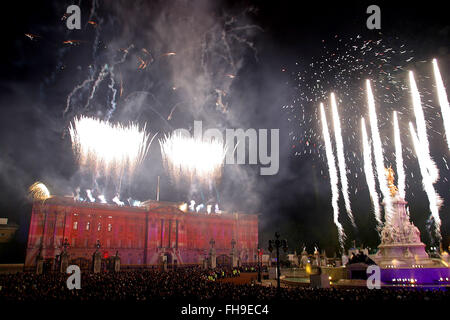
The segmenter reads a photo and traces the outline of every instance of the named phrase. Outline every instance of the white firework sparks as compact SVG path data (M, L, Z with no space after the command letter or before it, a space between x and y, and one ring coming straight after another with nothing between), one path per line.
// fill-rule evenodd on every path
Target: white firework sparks
M221 177L224 160L227 149L221 141L215 140L207 141L192 137L186 136L179 132L174 132L160 140L161 151L163 158L164 165L175 183L178 183L184 179L191 181L195 181L204 184L210 184Z
M119 197L117 194L112 200L113 202L119 206L123 206L124 204L124 202L120 201Z
M371 87L370 80L366 80L366 86L369 112L369 116L373 143L375 160L375 164L379 185L384 198L385 214L385 222L389 224L391 219L392 211L392 204L391 197L387 183L384 164L382 144L378 127L378 123L375 106L375 103Z
M338 236L340 245L343 250L344 244L345 236L343 228L339 221L339 207L338 203L339 197L338 182L338 178L334 155L330 138L327 121L323 103L321 103L320 105L322 128L323 136L325 144L326 154L330 177L330 182L332 194L333 219L338 231Z
M90 202L95 202L95 199L92 195L92 191L89 189L87 189L86 192L87 198L88 198Z
M393 114L394 128L394 136L395 148L396 162L396 166L398 178L398 191L400 196L404 199L405 199L405 173L403 163L402 147L400 135L400 131L398 121L397 113L395 110Z
M415 131L412 123L410 121L409 125L415 151L416 155L418 159L420 171L422 176L422 182L424 190L428 196L429 202L429 208L435 224L435 230L436 236L439 241L441 240L441 236L440 231L441 221L439 215L439 209L442 203L442 200L434 188L432 179L427 168L428 162L426 155L425 145L422 144Z
M349 196L347 175L347 171L344 153L344 148L342 138L342 134L336 100L334 93L331 93L331 106L332 110L333 122L336 144L338 164L341 182L344 201L347 212L353 226L357 227L356 226L353 215L351 209L350 201Z
M420 149L424 152L423 156L425 160L424 164L427 171L433 183L437 181L439 177L439 172L435 164L430 155L429 147L429 143L426 128L426 123L421 103L420 95L415 81L413 72L410 70L409 75L410 86L412 99L413 108L416 120L417 132L418 138L422 148Z
M96 175L100 173L121 177L125 174L132 176L136 168L142 161L147 153L151 141L145 131L145 125L141 130L137 124L131 123L128 125L114 124L94 118L82 116L74 119L69 128L72 141L72 147L80 166L84 167L91 171Z
M372 152L368 137L364 117L361 120L361 126L363 146L364 168L366 180L368 187L369 193L373 204L373 208L375 217L377 224L378 230L380 230L382 226L382 222L379 202L379 198L378 193L376 189L376 183L373 170L372 157Z
M446 138L448 145L450 151L450 109L447 95L439 69L436 59L433 59L433 68L436 85L438 96L439 103L441 108L442 117L445 131Z

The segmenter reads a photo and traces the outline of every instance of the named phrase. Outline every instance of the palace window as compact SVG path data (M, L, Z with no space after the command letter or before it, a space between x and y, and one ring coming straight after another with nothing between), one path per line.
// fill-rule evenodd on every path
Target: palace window
M108 224L108 231L111 232L112 230L112 224Z
M98 225L97 230L100 231L101 229L101 223L98 223Z
M90 222L87 222L86 226L86 230L89 231L90 229Z
M78 222L75 221L73 224L73 230L77 230L78 228Z

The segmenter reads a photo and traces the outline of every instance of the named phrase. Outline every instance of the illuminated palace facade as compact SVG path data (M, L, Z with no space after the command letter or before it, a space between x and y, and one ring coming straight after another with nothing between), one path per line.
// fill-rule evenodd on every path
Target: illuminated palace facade
M70 259L82 258L91 259L99 241L100 251L105 258L119 253L122 265L149 266L159 264L163 256L169 264L197 264L202 262L209 253L211 239L213 239L217 260L229 261L232 248L232 241L235 242L235 251L241 263L250 263L256 261L258 241L258 218L257 214L235 213L199 213L181 210L181 203L164 202L151 200L144 202L138 207L120 206L109 204L79 202L67 197L53 197L42 202L34 202L29 232L25 265L27 267L35 266L39 253L45 259L53 259L62 252L65 240L67 238Z

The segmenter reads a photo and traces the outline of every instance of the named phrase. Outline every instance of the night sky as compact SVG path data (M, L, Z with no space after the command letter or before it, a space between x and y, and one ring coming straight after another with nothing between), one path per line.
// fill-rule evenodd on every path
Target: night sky
M364 79L372 79L375 93L386 165L395 165L391 118L393 110L399 110L407 179L406 197L413 221L422 232L422 241L431 245L428 199L422 188L421 176L408 131L408 121L414 121L408 90L407 71L413 69L421 92L430 143L430 152L440 171L440 179L434 186L444 201L441 210L443 246L448 247L450 240L450 157L434 86L431 60L437 57L444 82L448 84L449 66L448 42L450 29L442 1L378 3L381 9L381 30L368 30L366 9L372 2L359 1L329 4L324 2L260 1L36 1L24 3L15 0L8 9L2 11L2 66L0 71L0 215L21 225L16 242L24 248L31 211L31 203L27 189L36 180L44 182L54 194L67 195L85 183L75 160L67 127L75 116L83 115L104 118L110 113L112 122L135 121L160 137L176 128L191 128L195 120L202 120L206 128L280 128L280 169L276 176L259 176L259 165L225 165L221 181L217 181L217 191L201 190L208 197L218 198L222 209L260 213L260 239L263 249L276 230L288 240L291 250L300 250L305 244L310 251L315 245L332 255L339 250L336 227L333 223L330 185L320 122L317 112L319 102L326 102L331 90L336 93L345 109L340 113L352 206L357 228L352 227L346 215L342 195L340 199L341 222L347 234L346 248L354 241L375 248L379 243L372 207L364 175L359 120L368 114L364 96ZM161 176L161 200L186 201L199 196L198 188L172 183L162 164L159 145L156 139L132 183L123 188L123 196L142 200L155 198L157 176ZM68 30L63 15L70 4L81 5L82 30ZM104 79L90 99L92 82L76 91L68 101L68 97L75 88L91 77L96 79L105 65L115 71ZM114 79L113 88L122 92L114 97L110 79ZM328 124L332 134L332 125L328 114ZM148 64L140 69L142 60Z

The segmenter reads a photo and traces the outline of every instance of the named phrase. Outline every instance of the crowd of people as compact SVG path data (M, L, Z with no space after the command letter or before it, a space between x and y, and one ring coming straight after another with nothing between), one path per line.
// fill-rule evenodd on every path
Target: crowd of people
M251 271L251 268L243 268L232 270L218 268L213 270L206 270L192 267L166 271L153 270L143 271L131 271L100 273L81 273L81 289L68 290L66 283L68 275L54 272L40 275L25 272L21 273L0 275L0 302L10 301L14 302L77 301L137 301L187 300L204 301L250 301L267 302L272 300L299 302L348 302L418 301L437 301L450 300L450 290L441 290L406 288L370 290L366 288L338 289L316 289L305 287L282 288L278 291L276 287L262 286L254 283L241 285L220 281L221 278L234 277L239 276L240 272Z

